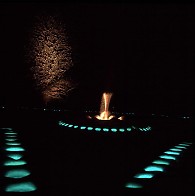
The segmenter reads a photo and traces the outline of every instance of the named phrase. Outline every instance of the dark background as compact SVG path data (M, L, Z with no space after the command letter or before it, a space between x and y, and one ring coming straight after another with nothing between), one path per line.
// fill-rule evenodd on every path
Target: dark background
M194 36L195 38L194 4L146 4L142 3L138 4L118 3L71 3L67 4L63 3L9 3L0 3L0 24L1 28L0 33L0 104L8 106L28 106L33 107L42 105L40 94L36 88L30 72L30 65L26 61L25 55L27 50L33 25L36 17L44 13L50 14L59 15L66 26L69 37L69 41L73 50L73 56L74 66L70 73L71 76L78 84L77 88L60 104L61 107L78 110L91 109L99 109L101 96L104 91L112 91L114 94L111 103L112 110L136 112L157 113L192 115L193 111L194 97L194 87L193 83L194 71Z

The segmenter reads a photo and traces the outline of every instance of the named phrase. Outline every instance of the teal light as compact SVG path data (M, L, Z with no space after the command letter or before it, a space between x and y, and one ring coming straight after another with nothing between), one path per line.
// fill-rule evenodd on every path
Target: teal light
M6 135L7 138L16 138L18 136L14 135Z
M184 144L182 143L178 145L189 147L187 146L190 146L190 144Z
M166 153L164 154L175 155L180 155L180 153L178 152L167 151L163 153Z
M69 124L68 127L73 127L73 125L71 124Z
M170 163L166 161L162 160L156 160L151 163L157 164L168 165L170 165Z
M194 143L188 142L182 142L188 144L192 144Z
M8 160L4 162L4 166L16 166L23 165L27 164L26 161L20 160Z
M20 183L16 183L8 185L5 189L6 192L29 192L34 191L38 188L31 182L22 182Z
M143 170L148 171L158 171L163 172L164 171L163 167L159 166L149 166L147 167Z
M11 130L7 130L6 132L14 133L13 132L15 131Z
M59 121L58 123L59 125L63 125L63 122Z
M178 148L187 149L187 147L181 146L175 146L175 148Z
M15 160L18 160L24 156L21 154L13 153L15 154L9 154L7 155L10 159L11 158Z
M82 130L87 128L85 127L87 126L81 126L80 129L82 129Z
M122 128L119 129L120 132L124 132L126 130Z
M101 128L95 128L95 131L101 131Z
M90 130L93 130L93 127L89 127L86 129Z
M124 186L127 188L143 188L143 186L137 183L130 183L132 182L128 183Z
M0 128L3 129L12 130L12 128Z
M173 156L169 155L160 155L162 156L158 156L163 159L175 160L177 159Z
M142 131L142 128L140 128L138 129Z
M17 135L17 133L13 132L5 132L5 134L10 135Z
M103 131L108 132L110 130L107 128L103 128Z
M24 169L12 169L14 170L10 170L5 173L5 177L12 178L22 178L30 175L30 172Z
M78 128L77 124L76 126L75 124L74 128Z
M25 151L25 149L21 147L6 147L6 149L5 147L6 151Z
M179 152L180 151L181 153L182 149L172 148L169 150L174 151L178 151Z
M116 128L112 128L111 131L113 132L117 132L117 129Z
M59 125L63 126L67 126L65 125L67 124L61 121L59 121Z
M127 131L131 131L131 128L127 128Z
M135 175L134 178L145 178L143 179L147 178L151 178L155 175L154 174L148 173L142 173Z
M7 142L6 145L21 145L21 143L13 142Z
M17 139L13 138L5 138L5 140L10 142L13 141L17 141Z

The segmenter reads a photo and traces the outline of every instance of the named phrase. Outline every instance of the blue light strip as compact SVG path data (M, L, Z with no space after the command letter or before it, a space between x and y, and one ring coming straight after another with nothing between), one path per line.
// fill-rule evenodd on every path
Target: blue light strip
M187 142L183 142L179 144L178 145L171 148L169 150L164 152L165 154L158 156L162 159L159 159L152 161L152 165L148 166L144 168L145 173L139 173L134 176L134 178L139 179L147 179L152 178L154 177L156 173L163 172L164 172L166 166L167 167L173 160L177 160L177 158L179 155L181 156L182 151L186 149L188 149L186 148L192 144L192 143ZM137 184L133 182L130 182L125 185L126 188L143 188L143 186L141 184Z
M23 155L24 154L20 153L26 150L22 147L21 148L21 143L17 142L17 133L12 130L12 128L3 128L6 139L5 137L5 143L6 145L4 150L8 153L7 154L8 159L4 161L3 166L6 167L7 170L5 174L4 173L4 177L8 178L12 178L16 180L18 179L25 178L30 175L30 171L23 169L21 169L21 166L25 165L28 163L24 160L22 160ZM23 182L17 183L17 181L12 184L7 184L4 189L5 192L29 192L37 190L37 187L31 182ZM8 169L9 167L9 171Z
M81 126L70 124L60 121L58 123L59 126L64 126L70 128L78 128L82 130L95 130L97 132L101 131L104 132L115 132L113 133L117 132L121 133L130 132L133 130L139 130L143 132L143 131L145 132L147 132L153 129L149 126L148 126L145 128L136 128L135 126L124 128L118 128L110 127L112 128L105 127L101 128L99 127L85 126Z

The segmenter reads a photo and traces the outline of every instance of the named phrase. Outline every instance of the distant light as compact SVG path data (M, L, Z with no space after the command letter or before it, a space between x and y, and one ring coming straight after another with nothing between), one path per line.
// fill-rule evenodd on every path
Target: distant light
M163 153L166 153L164 154L175 155L180 155L180 153L178 152L167 151Z
M124 186L127 188L143 188L143 186L137 183L128 183Z
M23 165L27 164L26 161L20 160L8 160L4 162L4 166L16 166Z
M25 149L21 147L6 147L5 150L8 151L25 151Z
M81 126L80 129L86 129L86 126Z
M17 135L17 133L13 132L5 132L5 134L10 135Z
M59 121L58 123L59 125L63 125L65 124L61 121Z
M69 124L68 127L73 127L73 125L71 124Z
M11 141L17 141L17 138L5 138L5 140L10 142Z
M182 143L178 145L182 146L186 146L187 147L191 145L189 144L184 144Z
M119 129L120 132L124 132L126 130L122 128Z
M148 125L147 129L150 130L153 128L149 126Z
M117 129L116 128L112 128L111 131L113 132L117 132Z
M167 155L160 155L162 156L158 156L163 159L175 160L177 159L173 156Z
M5 173L5 177L14 178L22 178L30 175L30 172L24 169L12 169L14 170L10 170Z
M86 129L90 130L93 130L93 127L89 127Z
M101 131L101 128L95 128L95 131Z
M13 139L17 138L17 135L6 135L6 138L15 138Z
M15 154L9 154L7 155L10 159L11 158L15 160L18 160L24 156L22 154L18 154L14 153Z
M127 128L127 131L131 131L131 128Z
M147 167L143 170L148 171L158 171L163 172L164 171L163 167L159 166L149 166Z
M3 129L12 130L12 128L8 128L10 127L6 128L8 127L4 128L0 128Z
M151 178L155 175L154 174L148 173L141 173L134 176L136 178Z
M178 148L187 149L187 147L181 146L175 146L175 148Z
M192 144L194 143L188 142L182 142L188 144Z
M76 126L75 124L74 128L78 128L77 124Z
M108 132L110 130L107 128L103 128L103 132L104 131Z
M157 164L168 165L170 164L170 163L166 161L162 160L156 160L151 163Z
M21 143L15 142L7 142L6 145L21 145Z
M23 182L19 183L16 183L8 185L5 189L6 192L28 192L35 191L37 188L33 183L29 182Z
M174 151L179 151L177 152L182 151L182 149L172 148L169 150Z

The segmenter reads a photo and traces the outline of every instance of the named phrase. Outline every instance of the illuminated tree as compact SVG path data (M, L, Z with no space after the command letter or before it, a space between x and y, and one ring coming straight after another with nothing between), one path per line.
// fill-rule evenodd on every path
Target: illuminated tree
M65 28L59 20L54 17L50 16L43 16L38 18L38 21L34 27L31 39L30 57L33 63L32 70L33 74L33 78L35 79L37 87L38 87L42 94L43 98L46 103L54 99L61 99L65 96L74 88L72 82L67 78L66 73L73 65L71 54L71 48L68 42L68 38L66 33Z

